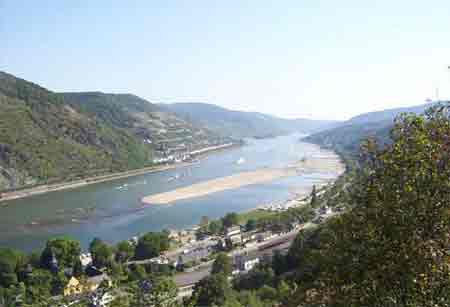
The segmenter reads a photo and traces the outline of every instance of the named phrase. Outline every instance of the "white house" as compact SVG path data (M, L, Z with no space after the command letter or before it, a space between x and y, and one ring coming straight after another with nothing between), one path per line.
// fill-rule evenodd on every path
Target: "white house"
M92 257L90 253L84 253L79 256L79 258L81 263L83 267L86 267L92 263Z
M250 255L247 254L243 255L237 255L235 258L235 265L236 269L242 272L246 272L252 269L258 264L260 263L260 259L259 256L255 255Z
M229 237L242 233L241 232L240 226L234 226L232 227L228 227L225 232L225 234L228 238Z
M92 306L97 307L105 307L115 299L113 295L112 296L109 292L105 292L103 293L95 294L92 298Z

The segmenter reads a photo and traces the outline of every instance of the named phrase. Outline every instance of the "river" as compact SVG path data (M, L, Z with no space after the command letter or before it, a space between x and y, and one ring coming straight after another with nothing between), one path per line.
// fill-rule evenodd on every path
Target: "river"
M211 154L201 159L199 163L180 168L85 186L80 188L49 193L22 199L7 201L0 206L0 246L17 248L26 251L42 248L49 238L60 236L67 236L80 240L84 249L95 236L112 243L151 231L156 231L168 228L180 229L197 224L202 216L217 218L231 211L244 211L265 203L290 199L298 189L310 188L315 183L337 177L337 172L308 173L263 184L258 184L212 194L204 197L179 201L171 205L143 205L140 200L144 196L171 190L207 180L231 175L244 171L250 171L267 167L283 167L309 156L319 155L323 152L315 145L298 141L300 135L288 135L269 139L249 140L247 145Z

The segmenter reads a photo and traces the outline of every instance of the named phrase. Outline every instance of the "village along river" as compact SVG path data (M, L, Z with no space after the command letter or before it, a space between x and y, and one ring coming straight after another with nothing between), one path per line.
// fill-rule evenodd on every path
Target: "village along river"
M267 139L249 140L247 145L214 153L200 159L199 163L162 172L153 173L85 186L79 188L55 192L0 203L0 247L13 247L28 251L42 247L49 238L65 235L80 240L84 249L95 236L112 243L151 231L166 229L179 229L191 226L199 222L202 216L217 218L229 212L244 211L274 201L282 201L293 197L296 191L312 187L316 183L335 178L338 173L332 170L321 173L307 173L262 184L252 185L216 193L202 197L182 200L170 205L144 205L141 201L142 197L171 190L207 180L227 176L241 172L274 167L283 167L304 158L322 154L321 150L315 145L299 141L299 135L292 135Z

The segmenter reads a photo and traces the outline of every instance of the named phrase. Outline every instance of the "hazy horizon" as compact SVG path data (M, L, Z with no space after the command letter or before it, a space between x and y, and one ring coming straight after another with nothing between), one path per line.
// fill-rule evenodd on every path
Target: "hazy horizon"
M286 1L274 3L257 1L242 2L238 1L197 3L178 1L160 3L139 1L132 4L121 2L99 1L94 4L87 1L69 2L44 1L37 3L5 0L0 5L3 17L0 21L0 32L4 44L0 61L0 69L58 92L91 91L134 94L154 103L181 102L201 102L215 104L228 109L266 113L282 117L344 120L361 113L423 104L427 98L450 99L450 73L447 68L449 64L450 42L444 38L450 30L447 14L450 10L448 1L433 1L426 3L379 1L363 4L358 1Z

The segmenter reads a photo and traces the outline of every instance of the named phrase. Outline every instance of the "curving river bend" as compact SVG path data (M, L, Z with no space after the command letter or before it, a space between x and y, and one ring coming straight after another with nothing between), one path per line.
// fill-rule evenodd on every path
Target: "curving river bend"
M311 188L313 184L335 178L339 172L335 170L319 173L307 173L262 184L252 185L213 194L203 197L179 201L172 205L143 205L140 200L144 196L163 192L205 181L247 171L270 167L283 167L296 162L304 157L319 156L324 152L315 145L298 141L299 135L289 135L270 139L248 140L248 145L212 154L201 159L199 163L181 168L95 184L71 190L60 191L6 202L0 208L0 247L13 247L28 251L43 247L47 239L57 236L67 235L81 241L83 247L87 247L92 238L99 237L112 243L146 232L172 228L180 229L191 226L199 222L201 217L205 215L211 218L218 218L231 211L244 211L265 203L285 200L293 196L294 192Z

